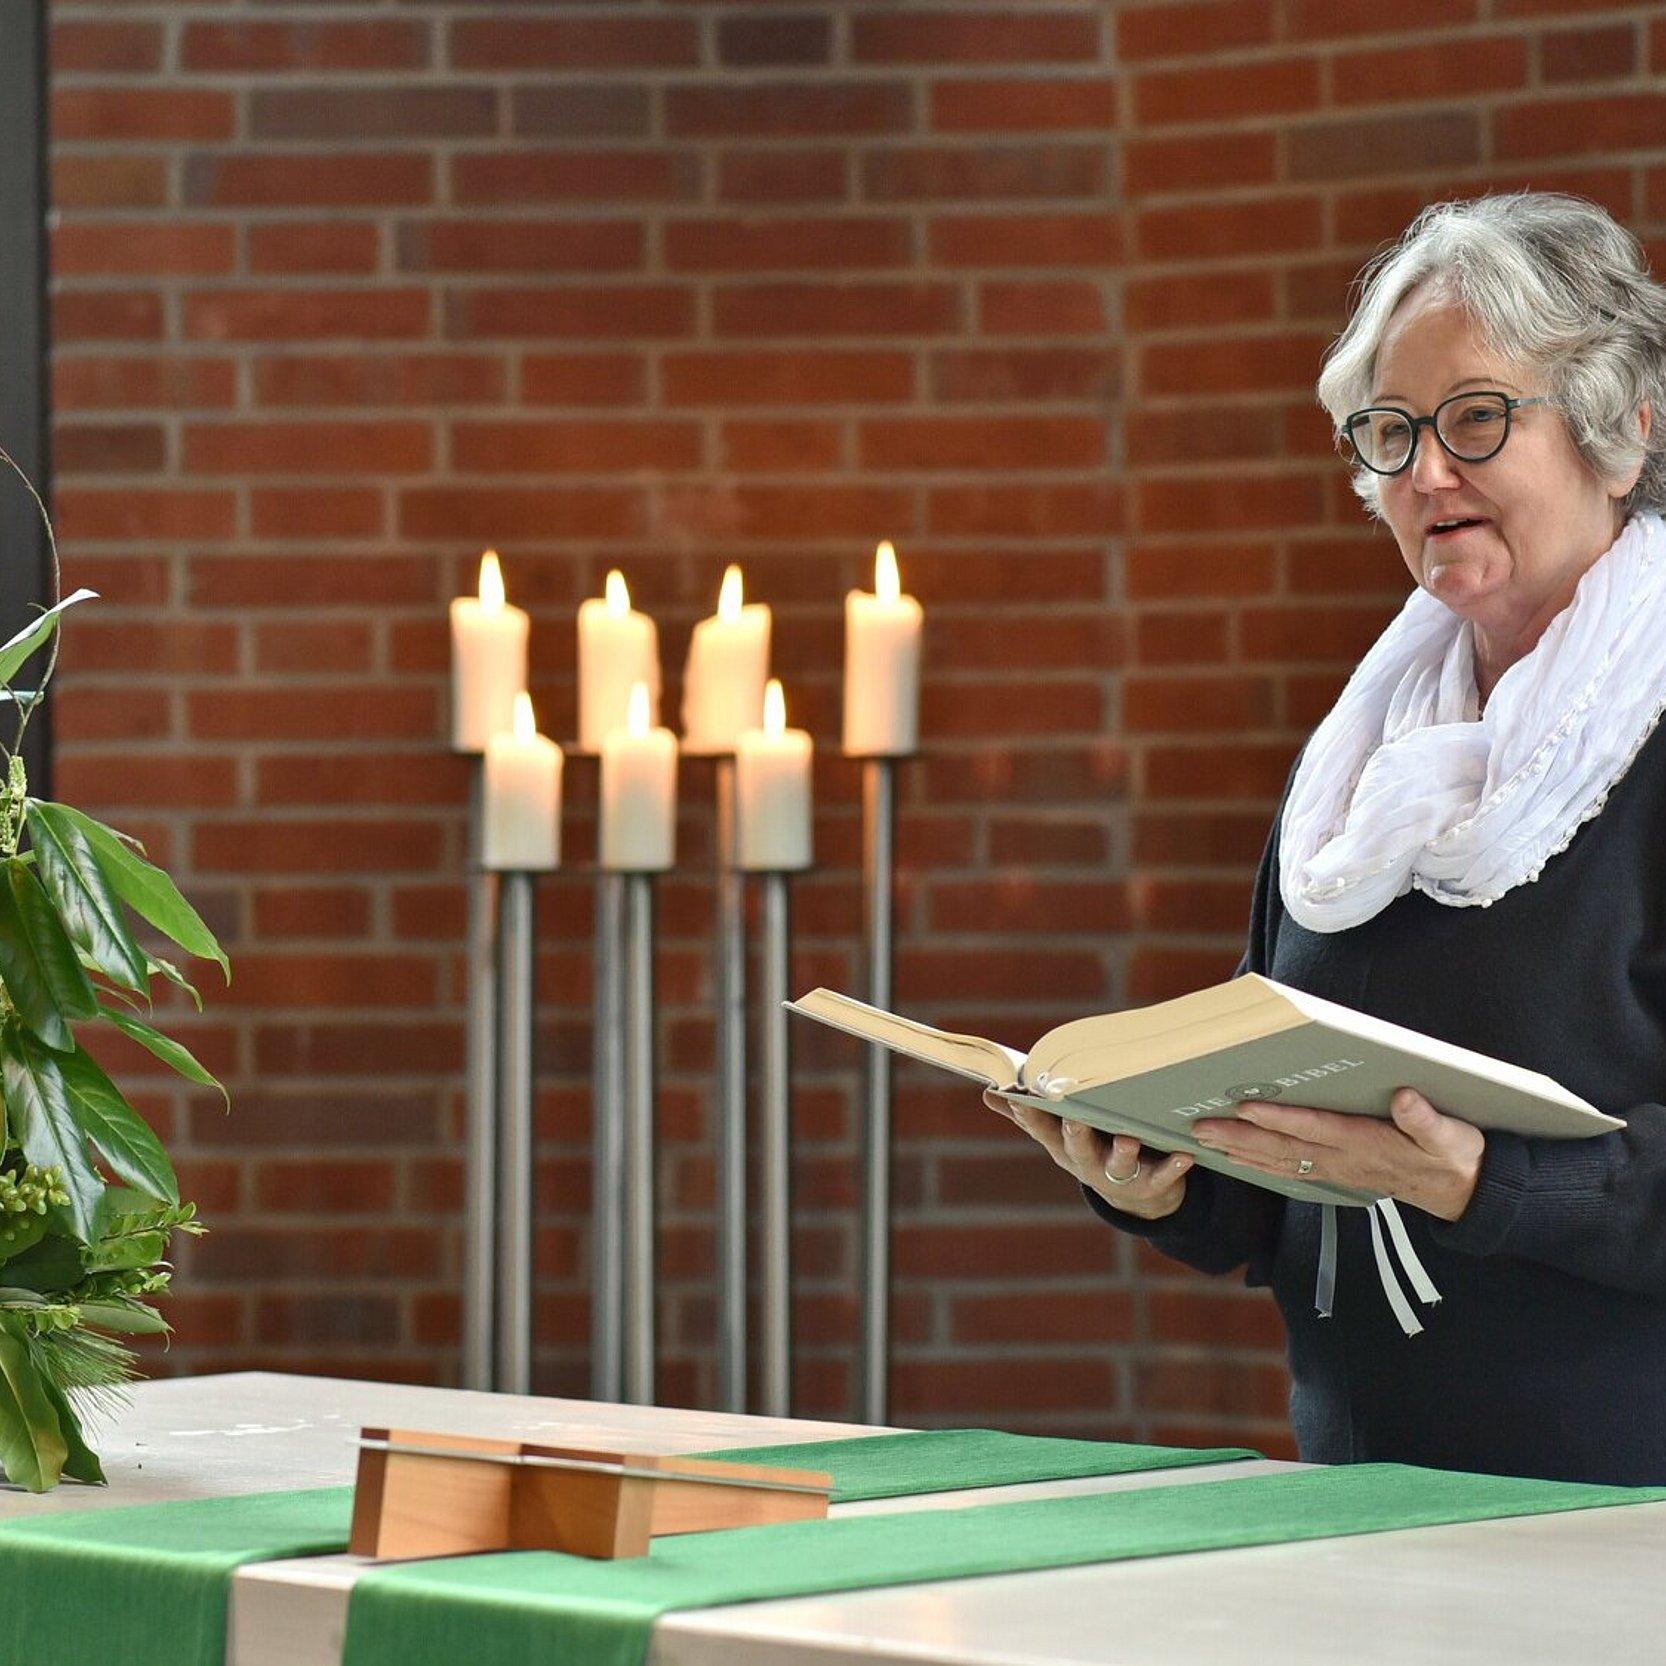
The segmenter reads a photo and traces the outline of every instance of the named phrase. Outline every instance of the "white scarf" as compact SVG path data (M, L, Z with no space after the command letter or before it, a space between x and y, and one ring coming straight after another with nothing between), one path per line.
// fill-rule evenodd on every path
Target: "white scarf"
M1600 809L1666 708L1666 522L1652 512L1633 516L1614 543L1581 577L1572 600L1552 621L1533 650L1503 672L1481 715L1474 679L1473 628L1421 589L1415 592L1364 658L1308 744L1287 798L1280 830L1280 887L1285 909L1303 927L1328 934L1361 924L1413 887L1446 906L1487 906L1519 884L1532 881Z

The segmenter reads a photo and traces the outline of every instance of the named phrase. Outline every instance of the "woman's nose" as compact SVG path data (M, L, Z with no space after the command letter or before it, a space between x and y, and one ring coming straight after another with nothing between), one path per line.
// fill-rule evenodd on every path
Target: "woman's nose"
M1425 429L1420 433L1417 447L1409 471L1413 487L1421 493L1449 488L1458 483L1460 478L1451 458L1436 438L1432 430Z

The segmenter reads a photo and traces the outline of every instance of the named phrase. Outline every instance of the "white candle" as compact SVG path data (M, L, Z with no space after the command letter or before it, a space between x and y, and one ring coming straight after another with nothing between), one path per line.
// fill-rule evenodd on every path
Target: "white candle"
M486 551L481 560L478 597L458 597L450 603L453 678L453 749L462 752L483 753L491 735L512 727L515 697L526 685L529 621L525 611L507 604L499 558L494 551Z
M849 756L906 755L917 750L920 660L923 611L917 599L901 594L894 548L888 540L879 545L875 564L875 592L848 591L845 604L846 642L843 726L843 751Z
M786 728L784 698L780 681L772 678L767 685L764 727L741 733L736 744L736 805L739 866L748 871L783 871L807 868L811 862L811 787L812 741L806 730Z
M669 728L650 726L648 685L639 682L630 693L626 727L604 736L601 747L599 864L605 869L642 872L663 871L672 867L675 847L676 741Z
M549 871L559 866L559 832L563 754L558 744L538 733L530 696L520 691L514 702L513 727L488 738L485 754L483 834L483 863L490 870Z
M733 564L725 571L717 615L697 623L690 645L684 684L684 750L699 754L731 752L741 731L757 728L762 720L764 687L767 680L771 625L770 609L764 604L743 604L741 571Z
M614 569L607 574L605 599L591 598L582 602L578 614L579 742L584 752L599 752L605 734L625 726L631 689L639 681L649 689L651 722L658 723L660 684L657 631L653 619L632 609L623 574Z

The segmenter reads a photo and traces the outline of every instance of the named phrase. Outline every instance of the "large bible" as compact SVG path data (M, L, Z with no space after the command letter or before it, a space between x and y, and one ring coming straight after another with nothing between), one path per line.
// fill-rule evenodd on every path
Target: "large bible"
M1302 1201L1367 1204L1372 1194L1312 1179L1269 1176L1197 1144L1191 1129L1198 1118L1231 1116L1242 1101L1275 1102L1387 1119L1394 1090L1409 1085L1444 1112L1481 1128L1555 1139L1596 1136L1625 1126L1543 1074L1434 1038L1251 973L1179 998L1128 1011L1078 1019L1046 1032L1026 1054L981 1037L944 1031L821 987L787 1004L788 1009L915 1059L972 1079L1026 1104L1117 1134L1131 1135L1156 1150L1189 1152L1198 1164Z

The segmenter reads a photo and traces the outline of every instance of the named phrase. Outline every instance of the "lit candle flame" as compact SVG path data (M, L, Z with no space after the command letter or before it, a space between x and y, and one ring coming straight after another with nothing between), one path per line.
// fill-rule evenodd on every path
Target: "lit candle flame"
M605 592L607 608L611 614L622 616L630 613L630 601L628 589L622 572L614 568L607 573Z
M648 734L650 727L650 714L649 691L646 683L640 680L633 683L627 705L627 732L634 737Z
M500 560L496 550L488 550L482 556L479 575L478 594L482 610L489 613L501 612L505 604L506 595Z
M878 599L885 602L894 602L900 597L900 580L894 547L889 540L884 540L877 547L875 562L875 594Z
M764 703L764 730L771 735L781 735L785 729L785 703L782 682L778 679L772 678L767 682Z
M517 694L514 701L512 727L515 738L520 741L529 741L537 736L536 718L529 693L523 690Z
M743 583L741 570L737 564L731 564L726 569L720 591L718 607L718 618L733 622L740 617L743 603Z

